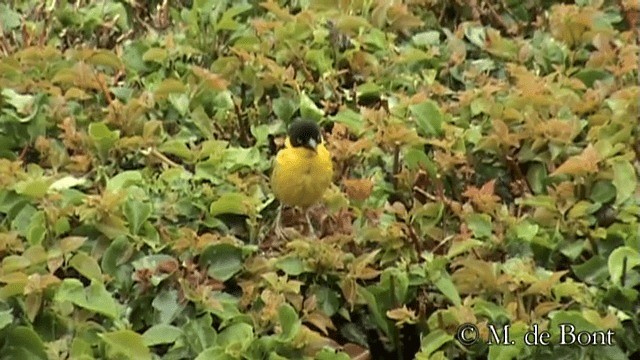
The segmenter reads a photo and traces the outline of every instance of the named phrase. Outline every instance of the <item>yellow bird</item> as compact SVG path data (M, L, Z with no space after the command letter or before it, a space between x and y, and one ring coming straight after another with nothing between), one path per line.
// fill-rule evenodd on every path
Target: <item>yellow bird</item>
M271 187L280 204L275 224L277 236L282 236L281 223L282 205L295 206L302 208L305 213L305 217L311 233L315 234L307 209L319 201L331 183L333 174L333 168L330 154L324 145L319 126L312 120L296 120L289 128L287 137L285 141L285 147L278 152L275 159L271 176Z

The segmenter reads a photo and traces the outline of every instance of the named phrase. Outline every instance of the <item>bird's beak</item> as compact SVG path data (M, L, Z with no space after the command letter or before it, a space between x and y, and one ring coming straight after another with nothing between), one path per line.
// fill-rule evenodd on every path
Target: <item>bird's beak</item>
M307 143L307 148L308 148L314 151L314 152L317 151L317 145L318 145L315 139L309 139Z

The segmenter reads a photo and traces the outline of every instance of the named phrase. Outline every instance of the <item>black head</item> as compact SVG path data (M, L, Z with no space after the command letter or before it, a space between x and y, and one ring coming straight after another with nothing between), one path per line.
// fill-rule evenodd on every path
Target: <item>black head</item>
M290 141L292 147L305 147L315 151L317 146L322 143L322 138L320 128L317 123L311 120L297 120L289 126L288 134Z

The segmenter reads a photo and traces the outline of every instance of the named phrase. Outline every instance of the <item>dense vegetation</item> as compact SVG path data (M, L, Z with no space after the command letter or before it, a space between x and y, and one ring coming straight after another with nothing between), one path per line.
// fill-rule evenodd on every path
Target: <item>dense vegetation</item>
M0 359L405 359L625 359L640 355L640 196L637 176L640 169L637 0L583 0L572 2L492 0L317 0L265 1L8 0L0 4ZM276 239L271 229L277 206L267 181L272 157L289 123L296 117L312 118L322 124L335 166L334 185L311 214L320 238L306 236L303 216L293 208L284 212L290 240ZM612 346L558 346L558 324L571 323L579 331L614 330ZM475 324L484 340L492 338L486 324L510 325L514 346L488 346L483 340L465 348L455 336L463 323ZM526 346L521 337L535 324L551 333L551 346Z

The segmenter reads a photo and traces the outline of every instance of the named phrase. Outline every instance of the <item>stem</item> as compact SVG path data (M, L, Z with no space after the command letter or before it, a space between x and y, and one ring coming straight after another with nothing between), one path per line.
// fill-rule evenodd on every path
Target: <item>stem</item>
M627 262L628 258L625 256L623 259L622 268L622 272L620 282L621 280L621 286L624 287L625 287L626 280Z
M397 186L398 186L396 177L398 174L400 170L399 156L400 150L400 145L397 141L395 144L394 150L393 165L392 175L393 173L392 182L395 191L397 191Z

